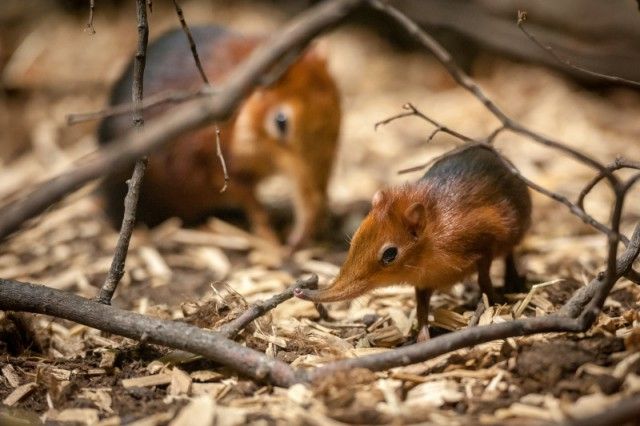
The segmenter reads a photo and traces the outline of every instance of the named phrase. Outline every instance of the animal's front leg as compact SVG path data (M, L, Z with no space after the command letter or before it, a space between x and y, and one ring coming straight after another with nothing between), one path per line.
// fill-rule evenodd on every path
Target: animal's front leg
M492 281L490 275L490 269L493 258L489 255L481 257L477 262L478 276L478 284L482 292L482 293L486 294L490 304L496 303L496 296L493 287Z
M430 299L434 290L415 288L417 318L419 331L417 337L417 342L424 342L430 338L428 328L428 318Z
M271 225L270 218L267 210L260 202L255 195L253 190L253 186L233 182L237 185L234 189L237 193L240 201L250 223L252 232L259 237L276 244L280 246L280 242Z
M311 179L306 166L300 165L295 175L295 190L293 202L294 210L294 224L287 241L288 246L292 249L298 249L313 238L318 228L318 225L321 220L321 215L326 205L326 196L323 191L318 188Z

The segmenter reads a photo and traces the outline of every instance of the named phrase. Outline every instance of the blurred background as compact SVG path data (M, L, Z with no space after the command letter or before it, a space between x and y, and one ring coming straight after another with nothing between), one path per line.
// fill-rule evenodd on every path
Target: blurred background
M579 148L607 164L620 154L631 159L640 158L640 96L637 90L599 81L559 64L525 37L516 24L517 10L528 10L527 27L538 39L575 64L597 71L640 80L640 14L633 0L574 0L558 3L530 0L496 2L483 0L470 1L406 0L393 2L442 41L456 59L509 115L535 130ZM89 12L88 1L4 0L0 6L0 129L0 202L20 196L31 185L61 172L96 148L95 122L67 126L66 114L95 111L105 105L109 87L123 69L135 47L137 34L133 1L96 2L93 35L86 28ZM497 121L471 96L457 85L435 60L375 13L364 9L343 26L323 37L330 68L340 87L344 111L339 153L330 187L330 201L335 214L346 216L339 230L339 251L346 250L346 236L353 232L367 208L370 197L379 187L418 178L421 172L399 175L398 170L421 164L456 145L456 141L440 133L429 144L425 143L433 127L418 118L407 118L373 130L376 122L402 111L402 105L410 101L429 116L454 129L474 137L483 137L497 127ZM290 17L314 3L305 1L203 1L182 1L188 23L216 22L245 33L268 34ZM506 133L497 139L498 147L515 162L525 175L545 186L574 198L594 172L567 157ZM550 239L594 234L563 207L537 195L533 233L528 242L530 251L546 247ZM178 23L171 1L154 1L149 20L151 40ZM587 209L600 220L608 219L611 196L605 187L596 189L587 202ZM107 234L110 242L116 235L102 220L91 197L77 211L99 222L100 235ZM278 178L265 184L263 199L275 203L284 198ZM628 202L625 214L625 227L640 216L638 203ZM594 251L601 249L597 235L591 244ZM20 277L34 280L43 276L25 274ZM537 271L543 273L547 267L538 264Z
M243 230L215 219L193 229L171 220L153 229L138 228L133 234L124 277L112 303L144 314L175 319L214 329L251 303L281 291L303 273L316 272L323 286L336 274L348 247L348 239L368 210L370 198L380 187L418 179L423 172L397 174L402 169L419 165L456 146L458 142L440 132L427 144L434 127L414 116L374 129L374 123L399 113L407 101L438 122L472 137L484 138L500 124L474 97L455 84L437 61L373 11L361 10L346 24L323 36L323 49L341 92L343 111L340 145L329 190L334 227L311 246L294 254L286 265L269 246ZM215 394L216 404L238 407L259 423L324 424L320 415L355 423L430 421L451 424L504 424L507 415L517 417L512 424L569 420L560 410L579 415L604 408L600 403L619 390L638 393L638 376L630 374L626 384L601 371L637 370L637 352L623 359L621 338L638 324L639 287L624 279L617 284L591 334L529 337L492 342L402 369L418 382L398 380L391 375L340 379L314 392L321 405L307 405L306 396L256 384L203 361L185 368L215 370L190 394ZM528 127L577 148L605 164L619 156L640 161L640 93L634 89L597 80L555 62L521 32L516 24L518 10L528 11L527 29L561 56L588 69L640 81L640 13L634 0L400 0L392 2L435 36L506 114ZM96 111L106 106L109 89L135 50L137 38L134 1L96 1L94 35L87 31L89 0L0 0L0 206L25 195L38 183L69 169L96 149L96 121L67 126L66 115ZM186 401L161 387L124 389L120 379L154 374L167 366L160 350L62 320L33 316L37 336L23 345L4 345L16 352L30 347L37 356L8 358L28 381L45 380L17 406L52 420L56 410L80 407L91 411L92 420L121 414L123 423L158 412L163 416L144 424L165 424ZM313 304L298 299L288 300L243 335L245 344L298 367L316 366L329 360L380 351L409 343L415 317L413 288L393 287L327 307L337 323L320 322ZM0 245L0 277L39 283L93 298L104 281L118 236L105 219L91 184L57 204ZM529 284L546 282L517 315L538 316L550 313L602 269L606 240L557 203L535 193L533 227L518 251ZM189 24L214 22L247 34L268 34L279 29L288 18L310 6L312 1L183 0L181 4ZM574 200L595 171L566 156L509 133L501 133L495 144L531 180ZM467 327L480 293L471 278L432 297L433 326L441 332ZM179 24L171 0L154 0L149 20L151 40ZM613 199L606 185L599 185L587 199L586 210L606 223ZM277 176L261 187L262 200L276 207L285 202L287 183ZM627 233L640 217L639 188L627 197L622 230ZM516 304L486 310L480 325L511 320ZM66 388L42 372L41 365L49 363L82 383ZM113 388L107 403L88 401L85 385L93 393ZM106 374L100 354L116 353ZM0 386L0 399L12 392L10 386ZM513 414L494 414L513 403ZM420 383L434 372L438 382ZM75 372L100 369L98 376ZM226 425L236 422L219 411ZM511 298L519 304L526 295Z

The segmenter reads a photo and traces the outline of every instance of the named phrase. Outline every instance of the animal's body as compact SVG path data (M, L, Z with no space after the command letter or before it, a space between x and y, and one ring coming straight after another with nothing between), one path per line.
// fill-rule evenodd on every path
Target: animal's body
M353 298L375 288L395 284L410 284L416 288L419 327L426 327L429 299L433 291L451 286L474 272L478 272L478 282L482 290L493 300L493 290L489 272L492 261L498 257L506 257L506 282L512 284L518 279L512 255L514 247L521 241L530 224L531 208L530 195L524 182L514 175L492 149L482 146L472 146L437 161L418 182L379 191L373 197L371 210L353 237L347 258L337 278L329 287L315 291L298 290L296 296L316 302L329 302Z
M166 147L150 155L148 168L141 190L137 220L153 226L171 217L178 217L188 224L197 223L218 209L240 208L245 212L254 231L264 237L275 239L266 209L256 198L255 190L261 180L276 173L283 173L291 179L294 187L294 225L288 242L295 247L313 236L326 203L326 189L336 151L340 122L340 105L338 89L328 70L324 57L312 47L278 79L267 86L254 89L228 121L217 123L221 131L222 150L227 164L230 180L228 190L221 195L224 177L216 151L215 123L181 135ZM167 33L149 45L144 80L144 98L166 91L197 89L203 85L183 31L177 29ZM245 58L262 42L264 38L243 36L218 26L193 26L192 31L205 73L214 87L222 83ZM106 201L106 209L115 226L119 226L123 215L123 202L129 170L105 181L102 186ZM103 119L98 132L99 143L105 144L132 128L132 118L127 114ZM130 103L133 67L131 62L113 88L110 101L111 105ZM149 120L170 107L164 104L144 110L144 120Z

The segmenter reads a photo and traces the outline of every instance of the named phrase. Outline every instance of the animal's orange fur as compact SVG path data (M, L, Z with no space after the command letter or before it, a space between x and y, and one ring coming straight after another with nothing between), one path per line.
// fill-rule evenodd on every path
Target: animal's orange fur
M347 258L334 282L326 288L315 291L298 291L297 296L317 302L329 302L353 298L378 287L396 284L408 284L427 291L427 307L430 291L449 287L479 269L481 281L488 279L488 270L480 270L491 263L492 258L509 254L521 240L530 223L530 202L527 187L508 171L494 154L481 147L468 148L472 152L441 160L438 171L427 175L417 182L381 191L374 196L371 210L353 237ZM381 264L381 252L391 246L397 248L397 257L389 264ZM488 164L466 164L470 161L483 162Z
M267 212L255 196L255 188L263 178L281 171L294 183L294 226L289 238L290 245L299 245L313 236L326 203L326 189L335 154L340 124L340 106L338 90L328 70L324 57L312 48L297 61L274 84L254 90L228 121L220 123L223 150L230 176L230 186L225 194L218 193L223 184L223 175L216 153L214 126L208 127L182 135L166 148L151 155L140 198L139 218L152 225L172 216L177 216L188 222L198 221L217 208L241 207L246 213L255 232L270 238L275 238L270 227ZM248 56L263 40L222 32L209 44L198 44L206 74L214 85L224 81L236 65ZM166 49L176 49L164 53L166 64L150 63L148 67L168 67L156 80L150 77L151 93L145 92L145 96L161 90L196 88L202 84L191 63L177 63L189 47L176 44ZM290 115L288 137L284 140L268 130L275 110L285 107ZM107 122L114 134L130 127L130 120ZM119 223L121 198L117 195L110 201L115 223ZM115 187L122 191L125 174L105 183L107 193ZM162 109L146 111L145 118L150 118ZM175 37L185 37L179 33Z

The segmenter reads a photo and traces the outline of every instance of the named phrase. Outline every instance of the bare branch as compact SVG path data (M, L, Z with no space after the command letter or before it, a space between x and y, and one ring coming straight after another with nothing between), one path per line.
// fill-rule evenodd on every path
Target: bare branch
M183 30L187 37L193 58L203 81L205 84L209 85L209 81L202 66L197 50L196 45L191 32L186 22L182 9L177 1L178 0L173 0L173 2L175 9Z
M211 86L200 60L195 41L187 23L182 9L177 0L173 0L175 9L183 30L188 40L192 56L205 86ZM224 178L224 183L219 193L224 193L228 187L229 177L225 159L222 150L221 146L220 131L218 126L216 123L215 128L216 154L220 162Z
M96 33L94 25L95 0L89 0L89 16L88 21L85 27L85 30L91 35L95 34Z
M184 132L227 117L244 96L259 82L263 72L276 63L292 48L305 45L314 37L340 21L361 4L365 0L331 0L319 4L300 14L280 31L272 36L263 46L254 50L250 57L239 66L216 95L206 99L195 100L166 112L147 123L142 131L132 131L114 141L110 142L95 155L79 164L75 165L73 169L39 185L24 198L10 203L0 208L0 240L15 231L27 220L37 215L69 193L78 189L86 183L96 178L115 173L129 166L139 158L162 146Z
M495 340L512 337L551 332L576 332L580 331L578 322L574 319L565 317L545 316L545 317L522 319L482 326L470 327L430 339L425 342L399 348L390 351L332 362L307 373L306 380L312 381L335 374L340 371L346 371L359 368L364 368L374 371L379 371L413 364L431 359L437 356L463 348L470 347Z
M145 158L137 161L131 179L127 180L128 190L124 200L124 212L123 219L118 239L110 268L96 300L101 303L110 304L117 287L124 274L126 258L127 257L130 240L135 225L136 215L136 210L138 202L141 184L146 170L147 162Z
M518 176L523 181L532 189L568 207L570 212L579 218L586 224L603 233L608 236L612 235L614 231L601 222L597 220L590 215L581 207L573 203L566 197L558 193L549 190L532 181L520 173L520 172L511 162L506 160L504 156L501 156L506 165L510 168L511 172ZM618 234L619 239L626 245L629 241L627 237Z
M73 294L33 284L0 279L0 310L7 310L37 313L62 318L114 334L140 341L144 336L145 341L200 355L226 366L241 374L259 381L265 381L280 386L290 386L298 381L295 372L289 365L227 339L219 333L200 329L182 322L156 319L89 300Z
M623 206L627 192L640 180L640 172L623 184L616 185L614 188L616 198L613 210L611 216L611 226L613 233L608 236L608 254L606 275L603 283L597 288L594 296L587 306L580 315L579 320L587 324L592 323L601 311L605 301L619 277L617 275L616 265L617 261L617 252L619 240L619 229L622 213Z
M582 312L584 308L592 299L598 288L602 287L606 282L606 272L601 272L587 285L577 290L566 304L558 311L558 315L572 317L576 317ZM625 250L617 259L615 270L615 276L619 278L628 274L632 267L634 261L638 256L640 252L640 225L636 227Z
M142 104L142 112L152 107L168 103L178 104L201 97L209 96L215 94L217 90L209 86L204 86L196 90L182 91L174 91L162 92L143 99ZM133 112L133 103L125 103L106 108L98 111L87 113L68 114L66 117L67 125L73 125L88 121L97 120L113 116L131 113Z
M588 214L581 205L577 205L573 203L566 197L558 193L549 190L532 181L520 173L520 171L505 157L493 148L491 144L498 134L506 130L506 127L502 126L496 129L485 139L486 141L473 139L465 135L455 132L452 134L460 135L462 140L471 142L456 148L433 158L424 164L401 170L397 173L402 174L421 170L441 159L465 150L473 146L482 145L492 150L498 155L513 174L517 176L530 188L566 206L570 212L595 229L607 235L611 233L611 229ZM390 119L396 119L409 116L418 116L430 123L440 124L420 111L414 106L410 104L405 104L410 106L411 113L404 113L393 117ZM626 245L629 241L624 235L620 235L620 240ZM604 176L603 174L599 174L601 180Z
M519 28L527 37L532 42L547 53L551 57L559 63L587 75L608 81L628 85L633 87L640 88L640 82L638 82L620 77L596 72L572 63L567 59L560 56L554 51L552 47L541 42L525 28L525 23L527 19L528 15L526 11L518 11L518 15L517 24Z
M602 173L598 173L592 180L587 183L587 184L580 193L576 202L576 205L583 209L584 199L588 194L604 177ZM630 161L620 157L618 157L613 163L607 165L607 169L611 171L611 172L625 168L630 168L640 170L640 162Z
M468 91L475 97L500 121L504 128L525 136L541 144L555 149L565 153L593 168L602 172L612 185L616 184L617 178L600 163L582 152L530 130L508 116L489 98L473 79L466 74L453 60L450 54L432 37L424 31L414 22L400 11L388 4L378 0L369 0L368 3L374 8L380 11L394 21L405 30L405 32L430 51L459 85Z
M230 322L225 324L219 329L219 333L226 337L233 339L239 332L256 319L262 316L280 304L292 298L294 289L301 288L316 289L318 284L318 276L314 274L306 279L297 281L286 290L266 300L254 304L239 316Z
M220 130L217 123L215 127L216 143L216 154L220 162L223 173L224 179L224 183L221 189L220 188L220 193L224 193L228 186L229 180L229 176L226 163L221 147L220 134Z
M146 0L136 0L136 11L138 35L138 43L133 65L132 97L133 111L133 125L140 128L144 123L142 115L142 108L144 77L144 72L146 64L146 53L148 42L148 24L146 6Z
M378 127L386 125L398 119L412 116L416 116L428 122L439 130L465 142L470 142L474 140L445 126L429 117L424 114L411 103L407 103L402 106L407 112L400 113L378 122L374 124L374 130L378 130ZM429 137L429 141L433 138L434 134Z
M132 176L128 181L128 190L124 200L124 215L111 265L97 299L100 303L109 304L123 275L131 237L135 225L136 213L139 197L140 189L147 166L147 158L143 157L136 162ZM148 23L146 10L147 6L146 0L136 0L136 10L138 33L138 46L134 61L132 89L133 114L133 123L135 127L140 128L144 125L142 110L144 71L146 64L146 53L148 41Z

